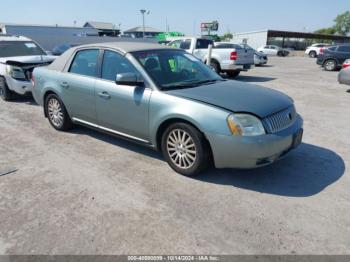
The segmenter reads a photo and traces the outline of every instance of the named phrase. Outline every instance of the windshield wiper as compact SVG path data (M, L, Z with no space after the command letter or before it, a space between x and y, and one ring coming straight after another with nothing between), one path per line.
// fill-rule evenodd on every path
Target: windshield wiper
M174 84L167 84L160 86L163 88L161 89L165 89L188 88L197 87L201 85L215 83L219 81L227 81L224 79L209 79L211 80L206 80L195 82L182 82Z

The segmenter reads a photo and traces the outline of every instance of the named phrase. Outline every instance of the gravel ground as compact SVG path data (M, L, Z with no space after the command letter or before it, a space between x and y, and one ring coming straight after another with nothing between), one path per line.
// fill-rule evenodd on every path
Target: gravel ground
M187 178L173 172L158 153L122 140L81 127L67 133L58 132L51 128L41 109L29 97L6 103L0 100L0 173L14 167L18 171L0 177L0 254L267 254L350 254L350 196L349 191L350 139L349 134L350 94L346 92L347 87L339 85L336 80L337 73L321 71L313 59L298 57L271 58L268 66L257 67L239 77L240 81L256 83L282 91L294 98L298 110L305 120L304 144L284 159L270 166L255 170L212 170L195 178Z

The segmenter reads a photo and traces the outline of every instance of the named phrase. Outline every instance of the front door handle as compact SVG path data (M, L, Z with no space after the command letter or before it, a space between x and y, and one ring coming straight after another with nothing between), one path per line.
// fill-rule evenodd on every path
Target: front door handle
M67 89L68 87L69 89L69 84L66 82L61 82L60 84L62 87Z
M111 97L108 92L104 91L103 92L99 92L98 95L100 97L104 99L110 99Z

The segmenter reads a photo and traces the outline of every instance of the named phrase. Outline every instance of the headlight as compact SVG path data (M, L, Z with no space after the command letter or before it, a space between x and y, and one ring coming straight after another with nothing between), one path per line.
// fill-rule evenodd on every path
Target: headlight
M24 72L22 68L14 66L8 66L7 71L8 74L13 78L19 80L26 80L26 77Z
M230 130L233 135L242 136L256 136L263 135L265 134L265 130L260 120L256 117L252 115L246 114L232 114L228 116L227 120L228 126Z

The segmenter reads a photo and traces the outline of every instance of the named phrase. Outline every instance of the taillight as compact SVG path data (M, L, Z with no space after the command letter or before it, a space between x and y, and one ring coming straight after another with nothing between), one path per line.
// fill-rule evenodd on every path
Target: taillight
M350 67L350 62L344 62L342 66L343 69Z
M325 48L323 47L321 48L320 49L320 54L324 54L324 52Z
M230 56L230 60L237 60L237 52L231 52Z

